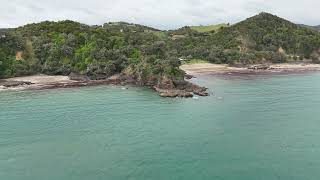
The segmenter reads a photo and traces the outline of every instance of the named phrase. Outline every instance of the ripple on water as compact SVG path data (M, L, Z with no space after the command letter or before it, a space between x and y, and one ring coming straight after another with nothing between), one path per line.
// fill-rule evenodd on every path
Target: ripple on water
M318 111L320 104L320 74L310 74L270 76L243 78L229 78L213 76L199 77L194 81L209 88L215 94L209 97L193 99L173 99L161 98L150 89L132 87L126 88L114 86L86 87L71 89L60 89L33 91L0 92L0 179L21 180L47 179L76 180L121 179L236 179L280 179L284 180L317 179L320 175L319 169L320 137Z

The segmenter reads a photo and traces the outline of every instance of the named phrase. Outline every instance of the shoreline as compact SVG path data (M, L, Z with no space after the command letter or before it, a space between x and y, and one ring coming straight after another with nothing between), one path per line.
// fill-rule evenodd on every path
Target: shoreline
M144 85L130 77L123 76L118 74L102 80L87 80L71 78L70 76L54 76L39 74L37 75L0 79L0 92L5 91L39 90L62 88L72 88L90 86L106 85L131 86L144 86L153 89L163 97L193 97L194 95L203 96L208 96L207 89L199 86L187 80L177 81L166 79L154 84ZM252 65L245 67L235 67L223 64L197 63L195 64L187 64L180 66L180 69L184 70L186 74L186 79L190 79L199 76L213 75L222 76L240 76L266 74L264 75L273 74L289 74L311 72L316 71L320 71L320 64L294 64L284 63L282 64Z
M294 73L299 73L316 71L320 71L320 64L311 64L307 63L295 64L288 63L274 64L262 64L250 65L246 67L238 67L230 66L226 64L221 64L201 63L197 63L195 64L186 64L181 66L180 68L185 71L188 75L194 76L201 75L226 75L235 74L239 75L244 74L242 75L255 74L271 74Z
M80 87L87 86L108 85L124 85L126 84L122 84L119 80L110 78L105 80L97 80L81 81L71 80L70 77L66 76L52 76L40 74L39 75L25 76L21 77L17 77L6 79L4 79L0 80L0 93L1 91L22 90L41 90L46 89L65 88Z
M75 76L71 78L70 76L52 76L40 74L38 75L28 76L5 79L0 80L0 91L11 91L34 90L54 89L61 88L69 88L82 87L104 85L132 86L139 86L148 87L158 92L161 97L183 97L187 98L192 97L195 95L202 96L208 96L207 88L199 86L185 80L174 80L165 78L156 83L157 82L149 83L151 84L142 83L129 76L122 75L118 74L102 80L88 80L87 77L81 76Z

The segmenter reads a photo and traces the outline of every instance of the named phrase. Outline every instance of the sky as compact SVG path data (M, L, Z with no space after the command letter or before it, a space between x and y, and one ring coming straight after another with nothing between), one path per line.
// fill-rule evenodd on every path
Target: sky
M320 25L320 14L319 10L320 4L320 0L224 0L37 0L0 0L0 28L7 28L16 27L30 23L39 22L47 20L54 21L64 20L68 19L91 25L101 25L106 22L113 22L122 21L141 24L161 29L173 29L189 25L208 25L222 23L235 23L262 12L268 12L284 18L296 23L300 23L310 25Z

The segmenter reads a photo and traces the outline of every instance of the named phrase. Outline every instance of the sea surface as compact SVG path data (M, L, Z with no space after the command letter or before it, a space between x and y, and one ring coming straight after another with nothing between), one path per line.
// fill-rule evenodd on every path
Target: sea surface
M0 92L0 180L279 180L318 180L320 176L320 73L305 73L307 74L234 76L201 76L192 81L210 88L212 95L208 97L201 97L190 99L168 99L160 97L150 89L133 87L127 89L117 86L104 86L34 91Z

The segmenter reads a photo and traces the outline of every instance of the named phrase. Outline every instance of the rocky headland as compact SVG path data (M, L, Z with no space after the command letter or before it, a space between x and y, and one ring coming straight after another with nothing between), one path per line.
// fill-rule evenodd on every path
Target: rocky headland
M88 76L79 74L72 73L68 76L50 76L41 74L32 76L18 77L8 79L4 79L0 81L0 91L11 90L39 90L43 89L66 88L79 87L86 86L109 85L115 85L124 86L128 85L133 86L144 86L149 87L153 89L158 92L161 97L184 97L186 98L195 96L193 95L204 96L208 96L207 88L196 85L189 82L185 80L177 80L170 78L164 77L159 79L151 78L147 81L138 80L137 78L124 74L117 74L107 78L100 78L92 79ZM187 79L191 78L187 75Z

